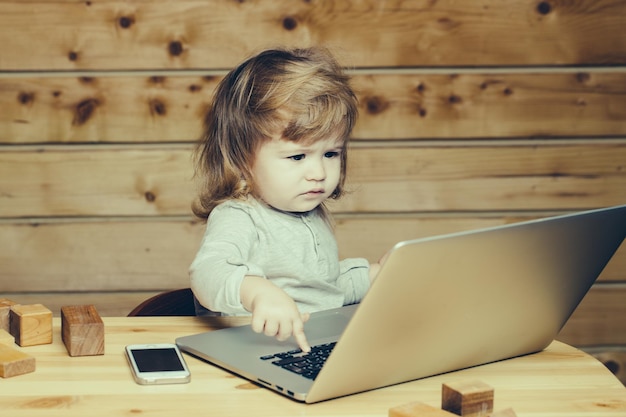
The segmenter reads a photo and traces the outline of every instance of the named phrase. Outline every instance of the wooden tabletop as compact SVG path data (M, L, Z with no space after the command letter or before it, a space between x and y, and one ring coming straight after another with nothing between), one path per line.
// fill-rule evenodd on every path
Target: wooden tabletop
M181 385L141 386L134 383L123 352L124 345L135 343L173 342L175 338L233 324L242 324L242 319L228 319L181 317L128 317L105 318L105 354L101 356L69 357L61 339L59 318L54 318L53 344L20 348L36 358L36 372L0 380L0 409L3 415L14 417L66 416L169 416L272 416L387 416L389 408L418 400L439 408L442 384L479 379L495 388L495 412L512 407L518 416L626 416L626 388L596 359L573 347L555 341L544 352L424 379L311 405L300 404L192 357L186 356L192 376L192 383Z

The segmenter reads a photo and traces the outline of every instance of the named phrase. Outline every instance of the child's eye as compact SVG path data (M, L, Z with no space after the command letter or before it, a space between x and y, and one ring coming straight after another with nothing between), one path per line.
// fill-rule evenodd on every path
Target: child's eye
M323 155L327 158L334 158L340 155L340 152L336 151L330 151L328 152L327 152Z
M296 154L298 155L293 155L288 157L288 159L291 159L295 161L299 161L305 158L305 155L303 154Z

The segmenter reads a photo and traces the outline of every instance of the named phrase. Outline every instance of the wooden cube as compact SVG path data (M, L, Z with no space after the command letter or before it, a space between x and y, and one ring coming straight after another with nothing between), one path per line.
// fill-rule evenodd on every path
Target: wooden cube
M0 298L0 330L4 330L8 332L10 329L10 310L12 306L17 305L14 301L4 298Z
M435 407L433 407L421 402L412 402L389 409L388 417L453 417L455 415Z
M104 324L94 305L84 305L82 306L65 306L61 308L62 328L62 339L70 356L83 356L104 355Z
M0 377L7 378L35 371L36 363L35 358L20 351L12 347L0 344Z
M451 384L443 384L442 389L442 409L464 417L477 417L488 416L493 412L494 394L494 389L490 386L480 381L470 381Z
M10 316L10 332L15 338L15 343L21 346L31 346L52 343L52 312L44 306L40 304L34 304L32 305L15 305L11 307Z

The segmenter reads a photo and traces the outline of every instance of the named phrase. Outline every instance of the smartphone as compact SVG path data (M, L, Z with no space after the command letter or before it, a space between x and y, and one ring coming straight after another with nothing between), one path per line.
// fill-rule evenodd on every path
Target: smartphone
M126 355L130 365L135 381L139 384L145 385L186 383L190 381L190 373L183 357L180 351L176 345L172 343L162 343L158 344L139 344L129 345L125 347Z

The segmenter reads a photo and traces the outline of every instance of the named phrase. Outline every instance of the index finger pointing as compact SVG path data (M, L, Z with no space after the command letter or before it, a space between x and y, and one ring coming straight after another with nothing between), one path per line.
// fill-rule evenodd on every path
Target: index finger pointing
M308 342L302 326L297 327L299 328L294 328L293 336L294 336L296 342L301 350L306 353L310 352L311 350L310 346Z

